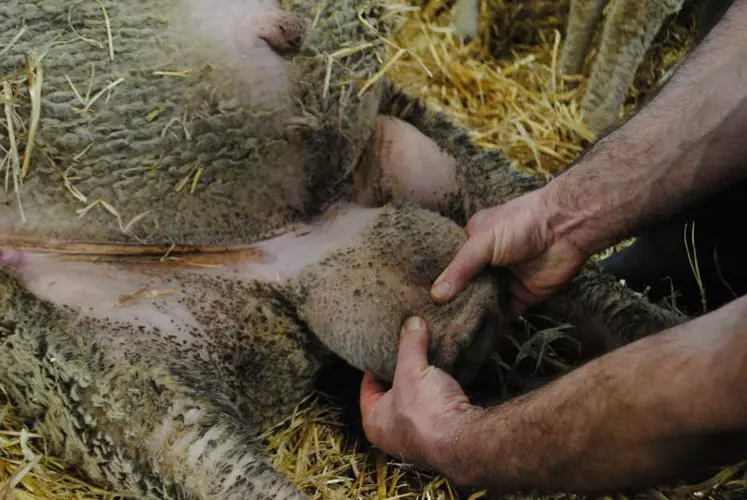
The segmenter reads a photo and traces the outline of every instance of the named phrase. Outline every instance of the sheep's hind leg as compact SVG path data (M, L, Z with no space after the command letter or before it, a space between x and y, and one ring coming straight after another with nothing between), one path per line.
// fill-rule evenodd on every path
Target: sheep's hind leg
M329 254L325 259L306 268L298 277L295 296L299 316L327 348L358 369L372 371L382 379L391 380L394 373L398 347L398 334L405 319L413 314L422 317L428 322L431 335L429 352L431 361L467 385L497 341L497 328L500 323L500 281L489 271L474 280L456 300L440 306L432 302L428 291L432 282L466 239L464 231L450 219L406 202L373 209L352 208L343 218L359 213L375 216L363 229L358 240Z

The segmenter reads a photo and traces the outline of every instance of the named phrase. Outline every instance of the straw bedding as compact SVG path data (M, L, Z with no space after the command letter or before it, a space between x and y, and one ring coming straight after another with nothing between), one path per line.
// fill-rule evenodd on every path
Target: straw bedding
M449 33L449 6L438 0L410 7L409 22L391 43L391 64L385 65L390 76L411 94L423 96L431 107L443 110L457 122L470 127L474 140L484 147L504 149L523 168L549 178L567 166L594 137L584 126L577 107L585 85L585 79L562 79L556 72L568 6L568 1L518 0L490 0L491 15L483 16L487 24L479 40L465 45ZM348 390L331 397L321 392L311 395L290 418L263 436L278 468L316 499L350 498L477 499L485 492L457 492L447 480L402 464L371 448L362 437L355 399L358 378L352 374ZM29 431L33 423L19 421L0 391L0 499L98 499L123 497L90 483L54 457L46 455L43 439ZM686 53L694 37L694 9L686 8L665 26L640 70L624 111L628 114ZM571 369L561 352L554 350L554 342L562 336L562 331L527 332L527 338L511 339L515 345L514 358L505 364L507 379L519 372L549 376ZM747 496L747 462L714 472L714 477L706 483L650 492L641 497L656 498L734 498ZM578 498L570 495L557 494L547 498ZM483 1L483 11L487 14L488 2ZM333 379L342 379L338 371ZM523 498L537 498L528 493Z

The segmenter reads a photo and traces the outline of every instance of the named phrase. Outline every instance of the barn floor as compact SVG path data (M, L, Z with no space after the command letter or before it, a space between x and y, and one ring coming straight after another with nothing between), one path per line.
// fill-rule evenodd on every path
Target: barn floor
M400 54L390 68L390 76L411 94L423 96L428 104L449 114L454 120L471 128L475 140L484 147L503 149L523 167L542 176L551 177L571 162L594 137L584 127L577 108L585 80L563 80L555 71L569 2L533 0L491 0L496 12L480 40L466 45L453 38L448 29L449 9L438 0L411 12L409 25L399 37L391 41L392 54ZM332 397L321 392L310 395L291 418L266 433L265 441L276 465L314 499L478 499L484 492L457 492L447 480L403 465L370 448L360 432L356 399L357 379L354 373L348 388ZM90 483L54 457L46 455L43 439L31 432L32 423L16 420L12 407L3 403L0 391L0 499L110 499L122 497ZM626 114L679 61L692 42L694 14L687 8L664 28L643 66L625 107ZM703 483L648 492L635 498L674 499L747 498L747 473L744 462L715 472L712 479ZM531 373L538 365L541 376L550 376L571 368L561 352L554 350L555 336L545 334L541 342L520 343L527 339L516 339L524 361L517 370ZM528 494L514 498L574 499L583 497L560 494L542 497ZM609 498L630 498L619 494Z

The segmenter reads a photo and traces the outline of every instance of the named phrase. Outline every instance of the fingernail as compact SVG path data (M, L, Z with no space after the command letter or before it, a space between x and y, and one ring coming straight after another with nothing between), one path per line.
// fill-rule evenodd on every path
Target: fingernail
M433 294L434 298L441 299L447 299L450 295L453 287L450 282L444 281L440 281L444 278L439 277L436 281L432 294Z
M420 330L424 327L424 323L422 319L418 317L409 317L405 323L404 329L411 332Z

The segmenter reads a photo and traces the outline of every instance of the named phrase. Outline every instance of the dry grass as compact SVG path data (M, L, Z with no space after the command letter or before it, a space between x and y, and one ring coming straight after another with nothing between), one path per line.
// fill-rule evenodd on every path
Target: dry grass
M502 148L524 168L550 177L572 162L593 137L584 126L577 107L586 81L562 79L556 71L568 1L490 1L497 9L488 21L491 26L476 43L462 44L448 30L448 7L437 1L424 6L422 12L414 12L404 32L392 41L392 61L383 68L410 93L423 96L432 107L442 110L473 130L473 139L486 148ZM448 481L399 463L370 448L361 437L356 419L355 398L331 400L316 394L303 402L291 418L266 433L264 439L276 465L315 499L355 498L474 499L484 496L478 492L459 495ZM46 454L42 438L27 431L32 426L15 418L10 407L0 401L0 499L89 499L122 498L84 481L61 462ZM640 71L625 111L633 109L643 94L652 88L685 53L693 35L693 15L687 10L665 28ZM640 498L747 498L745 463L719 471L709 482L672 490L651 491ZM562 368L563 362L552 346L555 336L520 353L534 362ZM7 150L6 172L17 177L22 169L21 158ZM561 494L546 498L580 498ZM15 116L6 123L21 123Z
M426 64L433 76L427 77L420 62L412 58L398 63L390 75L413 95L423 96L431 107L442 110L459 123L471 128L474 140L483 147L501 149L527 169L542 174L556 174L573 160L594 137L584 124L578 107L586 82L585 77L561 77L557 70L568 7L568 1L520 0L492 0L482 2L484 25L478 41L464 44L449 29L450 13L441 0L427 2L398 37L397 42L413 53ZM688 50L693 37L695 21L691 12L686 11L664 29L640 70L623 114L630 113L645 92L651 89ZM592 51L587 62L586 75L593 55ZM488 3L496 10L488 12Z
M42 499L77 500L106 500L125 497L116 495L83 479L60 460L46 453L43 441L40 436L29 431L29 426L14 416L6 398L0 392L0 500L38 500Z

